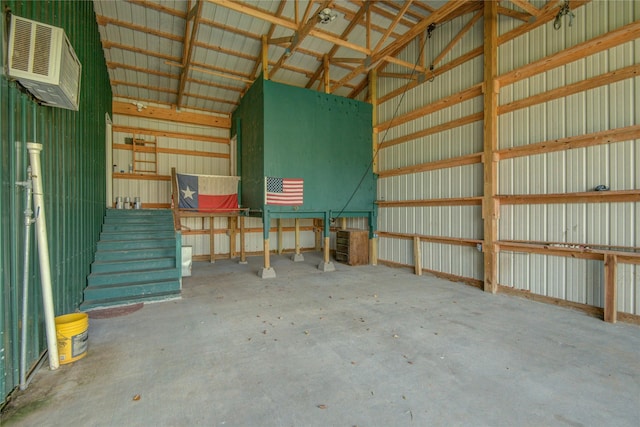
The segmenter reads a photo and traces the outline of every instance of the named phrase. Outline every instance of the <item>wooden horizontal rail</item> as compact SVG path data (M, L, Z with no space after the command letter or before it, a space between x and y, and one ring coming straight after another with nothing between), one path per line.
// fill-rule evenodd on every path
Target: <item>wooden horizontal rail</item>
M379 149L383 149L395 145L422 137L446 131L447 130L460 127L472 123L483 120L484 116L484 112L479 112L444 123L410 134L390 140L383 141L378 145Z
M210 235L210 228L202 229L190 229L183 226L182 233L188 235ZM259 233L263 233L263 228L245 228L244 231L245 234ZM222 228L214 228L214 234L227 234L228 228L220 227ZM312 226L306 226L304 227L300 227L300 232L312 232L316 229ZM295 227L283 227L282 230L284 232L295 232ZM271 227L269 232L276 233L278 232L277 227ZM239 229L236 229L236 231L239 235Z
M519 243L543 245L544 246L552 246L572 248L577 248L601 251L601 252L614 251L623 253L626 252L632 252L630 253L640 252L640 247L636 247L615 245L593 244L589 243L544 241L520 240L503 240L501 242L518 244Z
M373 130L379 132L408 122L443 109L450 107L482 95L482 84L477 84L467 89L440 99L410 112L396 117L388 121L382 123L375 127Z
M414 234L379 231L377 233L379 237L391 238L407 240L412 240L416 237L420 239L420 241L447 244L461 246L466 246L475 247L479 244L483 244L483 240L441 236L434 236Z
M132 103L126 103L113 101L112 106L112 114L116 114L132 116L144 118L186 123L226 129L230 129L231 123L229 116L225 117L221 117L183 111L179 111L174 108L164 108L147 106L138 111L137 106Z
M617 70L613 71L575 83L559 87L555 89L525 98L502 105L498 106L498 114L504 114L524 108L562 98L598 87L610 84L635 77L640 73L640 65L636 64Z
M515 195L497 195L496 197L503 205L528 204L555 204L588 203L604 203L627 202L640 202L640 190L622 190L620 191L598 191L567 193L539 194Z
M447 159L419 164L400 168L381 171L378 174L379 178L387 178L389 177L424 172L468 165L482 163L482 153L475 153L473 154Z
M438 206L460 206L481 205L483 197L463 197L461 198L447 198L431 199L413 200L391 201L376 201L376 202L380 208L403 207L415 207Z
M467 285L475 287L481 289L483 288L483 282L480 280L474 278L470 278L465 276L461 276L429 269L423 267L421 271L429 273L437 277L445 279L454 282L461 282ZM396 268L409 268L413 270L414 266L406 264L393 261L378 259L379 264L385 265Z
M502 87L533 76L584 58L633 40L640 38L640 21L636 21L622 27L569 48L564 49L557 53L528 64L522 67L497 77L498 81Z
M149 175L122 173L113 173L112 176L115 179L125 179L140 180L163 181L170 181L171 177L168 175Z
M515 252L524 252L552 256L558 256L583 259L600 260L604 261L605 256L610 255L615 255L619 263L632 264L640 264L640 253L635 253L622 251L595 249L587 247L566 247L554 245L549 245L537 243L527 243L507 241L500 240L495 243L500 251Z
M511 147L497 151L496 155L502 160L513 158L547 153L612 143L640 139L640 124L626 127L602 131L589 134L575 136L516 147Z
M229 138L200 135L192 134L188 133L167 131L132 127L117 125L113 125L112 130L116 132L126 133L138 135L149 135L165 137L178 139L227 144L231 143Z
M200 151L194 150L190 150L167 148L158 147L156 152L163 154L173 154L195 156L202 157L219 158L228 159L231 155L224 153L217 153ZM135 148L137 152L151 153L155 153L156 149L153 147L146 147L142 146ZM113 149L127 150L132 151L132 145L126 144L113 144Z

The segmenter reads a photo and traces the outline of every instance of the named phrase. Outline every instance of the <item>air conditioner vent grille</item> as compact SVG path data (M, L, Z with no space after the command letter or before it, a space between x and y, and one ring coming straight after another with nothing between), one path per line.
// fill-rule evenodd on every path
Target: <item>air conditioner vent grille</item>
M52 28L38 25L36 27L36 34L34 50L33 67L32 72L41 75L48 76L49 72L49 62L51 50Z
M32 26L30 22L19 20L15 20L15 37L14 48L12 58L12 68L29 73L29 68L31 49L31 34Z

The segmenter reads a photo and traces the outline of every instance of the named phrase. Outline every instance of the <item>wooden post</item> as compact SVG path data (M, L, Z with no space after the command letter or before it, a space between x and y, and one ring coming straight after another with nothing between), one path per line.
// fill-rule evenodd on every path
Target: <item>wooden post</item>
M320 251L321 249L322 235L321 236L322 230L321 231L322 223L323 225L322 220L316 219L314 219L315 245L315 249L316 251Z
M346 217L342 217L341 220L341 228L342 230L346 230L347 226L347 221Z
M295 254L298 255L300 254L300 235L299 218L295 218Z
M171 177L172 183L171 181L172 191L172 203L174 226L174 230L178 231L181 230L181 224L179 212L179 202L180 198L179 195L179 191L177 183L177 177L176 168L172 166L171 173Z
M240 263L246 263L245 240L245 217L241 215L240 220Z
M268 239L264 239L264 249L263 247L264 253L264 269L270 269L270 256L269 239L267 238Z
M605 254L604 263L604 276L605 281L604 286L605 286L604 293L604 322L616 323L617 319L617 256L612 254Z
M277 218L277 230L278 244L277 251L280 256L283 252L283 244L282 239L283 241L283 235L282 222L281 218Z
M237 217L228 217L229 225L230 243L229 258L235 258L237 255L236 245L237 227Z
M419 276L423 275L422 274L422 262L421 245L421 241L419 236L414 236L414 258L415 274Z
M269 80L268 59L268 44L267 35L265 34L263 35L262 36L262 67L263 77L265 80Z
M370 101L372 105L372 122L374 129L372 136L372 156L373 154L372 169L373 173L378 173L378 163L377 159L378 147L378 134L375 130L375 127L378 123L377 107L378 103L377 92L377 73L375 69L369 73L369 83ZM370 240L369 250L370 262L371 265L377 265L378 261L378 238L373 236ZM369 27L369 21L370 17L369 10L367 10L367 24ZM376 224L369 224L370 230L374 231ZM370 215L369 220L370 222L374 220L375 216ZM366 31L369 32L370 28Z
M498 95L499 89L497 81L497 53L498 49L497 36L497 1L486 1L484 5L484 153L483 157L484 177L484 193L482 210L484 225L484 241L483 245L484 259L484 288L486 292L496 293L498 282L497 260L498 256L495 242L498 240L499 202L496 197L498 184L498 157L495 153L498 146Z
M209 215L210 240L210 262L213 263L215 262L215 249L214 228L214 217Z

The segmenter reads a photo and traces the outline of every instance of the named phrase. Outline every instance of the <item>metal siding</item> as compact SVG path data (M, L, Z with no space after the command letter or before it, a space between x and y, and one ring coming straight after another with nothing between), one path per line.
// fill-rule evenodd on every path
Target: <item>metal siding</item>
M640 162L638 141L626 141L611 144L505 160L499 163L500 194L536 194L591 191L598 184L608 185L614 190L639 189L638 166ZM640 116L639 78L636 77L499 116L499 148L519 146L637 124ZM629 246L639 246L640 241L637 229L638 203L570 204L501 206L500 239L548 241ZM603 262L508 252L500 255L499 283L540 294L603 307ZM556 31L548 24L499 47L500 73L504 73L625 25L637 18L640 8L635 2L591 2L577 10L573 26L569 28L565 20L560 31ZM639 44L636 40L501 88L500 104L504 104L638 63L640 56ZM637 266L620 264L618 276L619 311L637 314L639 304Z
M105 202L105 114L111 111L111 91L92 3L55 1L21 2L8 1L3 3L16 15L63 27L82 65L80 108L78 112L38 106L3 77L0 83L1 100L0 113L2 144L2 190L0 201L2 224L0 234L3 247L0 256L2 261L0 291L0 393L4 399L18 383L19 316L21 303L24 192L15 188L15 182L26 178L27 157L24 143L32 141L42 143L44 147L41 157L46 208L55 315L75 311L80 303L103 219ZM46 346L42 322L40 281L35 240L32 232L29 308L31 314L28 326L27 360L30 365L36 362Z

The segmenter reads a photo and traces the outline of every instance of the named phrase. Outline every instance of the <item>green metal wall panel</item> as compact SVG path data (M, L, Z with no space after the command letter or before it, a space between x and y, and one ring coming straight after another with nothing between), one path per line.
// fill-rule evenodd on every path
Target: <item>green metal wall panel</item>
M23 225L24 191L16 187L15 183L26 178L28 159L25 146L26 142L43 143L41 158L55 311L56 315L75 311L81 301L104 215L105 205L105 113L111 114L111 90L92 2L88 1L2 1L2 8L20 16L64 28L67 35L82 65L80 108L77 112L38 105L3 74L0 80L0 130L2 159L0 205L0 392L4 401L19 382L20 319L21 314L24 229ZM37 251L32 229L29 284L28 357L29 366L36 362L46 347L44 332ZM6 32L4 18L0 24L2 35Z
M266 209L274 213L346 211L373 211L376 191L375 176L371 170L372 154L372 108L370 104L346 98L282 84L258 78L243 100L233 116L242 122L242 135L239 142L242 152L242 202L244 206L260 210ZM304 179L304 205L299 207L264 206L264 176Z

